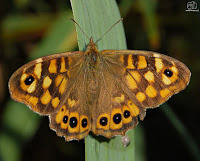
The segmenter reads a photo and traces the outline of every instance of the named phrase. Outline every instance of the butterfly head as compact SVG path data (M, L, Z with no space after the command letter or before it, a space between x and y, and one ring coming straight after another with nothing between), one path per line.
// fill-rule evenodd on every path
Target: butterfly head
M88 43L86 52L88 51L92 52L90 51L99 51L97 49L97 45L94 43L93 38L92 36L90 39L89 45Z

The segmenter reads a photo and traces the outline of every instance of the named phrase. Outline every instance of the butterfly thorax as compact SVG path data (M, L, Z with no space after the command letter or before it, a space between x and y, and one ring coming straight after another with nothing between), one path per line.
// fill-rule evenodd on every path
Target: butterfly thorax
M85 58L87 62L89 69L91 69L93 71L96 69L99 63L99 52L96 45L93 41L93 40L92 36L90 39L90 43L87 45L87 49L85 53Z

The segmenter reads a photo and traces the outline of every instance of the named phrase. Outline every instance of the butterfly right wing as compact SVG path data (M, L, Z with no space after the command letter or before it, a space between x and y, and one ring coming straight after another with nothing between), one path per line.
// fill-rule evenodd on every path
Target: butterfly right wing
M152 108L157 107L161 104L165 102L173 95L177 93L186 88L187 85L189 84L191 73L187 66L181 62L171 57L161 54L154 52L147 51L129 50L106 50L102 51L102 55L104 55L107 65L112 75L119 77L126 85L126 87L128 90L126 93L133 99L135 103L143 108ZM124 73L117 73L118 68L124 68Z
M123 82L117 77L110 72L110 70L107 65L102 63L101 67L99 69L97 76L98 87L97 90L97 96L95 100L92 105L92 111L91 109L92 115L92 125L91 129L94 134L97 135L102 135L106 137L106 138L110 138L117 135L125 135L126 131L130 129L132 129L136 126L138 122L137 117L143 113L141 109L139 112L139 107L134 104L124 90L126 90L124 87ZM116 71L118 73L123 73L124 69L119 67Z
M190 78L190 71L183 63L173 58L160 54L152 52L142 51L116 50L106 50L101 52L102 55L101 60L101 68L99 68L98 77L97 79L99 83L98 88L98 96L93 105L94 109L92 111L92 132L97 135L103 135L109 138L118 135L124 135L127 130L134 128L137 124L137 117L139 116L142 121L146 114L146 109L157 107L169 99L173 95L184 89L188 85Z

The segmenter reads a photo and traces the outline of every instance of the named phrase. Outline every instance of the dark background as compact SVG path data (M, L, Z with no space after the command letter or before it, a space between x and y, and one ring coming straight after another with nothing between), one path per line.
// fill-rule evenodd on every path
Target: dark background
M150 5L146 5L144 1L118 0L119 9L124 20L123 22L126 36L128 49L135 49L150 50L169 55L183 62L188 66L192 73L191 81L188 87L183 91L177 95L172 97L168 102L170 108L176 116L175 118L181 121L183 130L177 130L180 128L170 122L171 117L175 117L169 115L161 108L147 111L147 115L145 119L140 125L144 132L145 148L145 157L147 161L154 161L161 160L165 161L172 160L180 160L184 161L193 160L200 160L199 148L200 142L200 130L199 126L200 120L200 98L200 76L200 12L186 12L188 1L176 0L170 1L166 0L158 1L148 0ZM39 117L33 114L32 118L35 123L30 125L32 128L26 136L15 129L23 129L23 124L19 127L11 128L13 123L20 117L15 109L8 110L11 100L8 91L7 84L8 80L12 73L22 65L29 61L30 54L40 43L60 13L64 11L71 11L70 2L63 0L47 0L33 1L3 0L0 6L0 102L0 160L7 161L3 158L9 158L9 155L13 155L14 159L11 156L12 160L32 161L33 160L41 161L46 160L84 160L84 141L79 141L65 142L63 138L57 137L55 133L50 130L48 126L49 122L47 117ZM42 16L48 20L44 22L37 22L31 27L20 27L20 20L16 21L17 17L22 17L32 22L37 21L37 18ZM200 9L200 1L197 1L197 9ZM74 50L78 50L76 43ZM30 114L29 109L26 115ZM3 146L5 142L7 146Z

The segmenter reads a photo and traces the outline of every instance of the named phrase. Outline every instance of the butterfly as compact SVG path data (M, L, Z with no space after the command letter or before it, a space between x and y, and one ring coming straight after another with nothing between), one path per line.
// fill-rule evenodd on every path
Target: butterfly
M149 51L129 50L108 50L98 51L97 46L91 37L86 51L79 51L67 52L41 57L26 64L17 70L11 77L9 81L9 91L13 99L17 101L25 104L32 110L40 114L49 116L50 124L50 128L56 131L58 136L64 136L66 141L75 140L80 140L87 136L91 130L96 135L102 135L107 138L110 138L117 135L125 135L126 131L135 127L138 123L138 116L142 121L146 114L146 109L157 107L168 100L171 96L186 88L190 80L190 70L181 62L171 57L154 52Z

